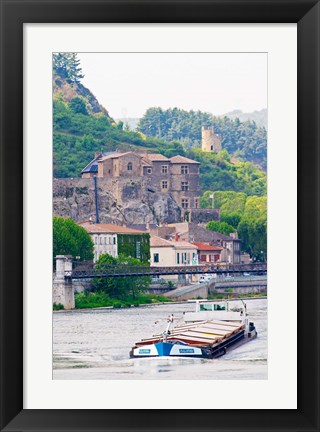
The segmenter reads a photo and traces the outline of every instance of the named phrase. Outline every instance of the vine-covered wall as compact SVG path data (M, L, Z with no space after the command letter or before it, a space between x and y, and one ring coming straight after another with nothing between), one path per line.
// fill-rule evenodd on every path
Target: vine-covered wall
M123 254L129 257L136 258L143 262L148 262L150 259L150 234L117 234L118 242L118 254Z

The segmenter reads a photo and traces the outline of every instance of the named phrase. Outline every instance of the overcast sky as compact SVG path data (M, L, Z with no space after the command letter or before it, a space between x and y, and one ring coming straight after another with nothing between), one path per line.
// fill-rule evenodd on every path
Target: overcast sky
M205 53L187 54L171 53L78 53L85 78L81 82L89 88L113 118L126 117L141 117L149 107L160 107L164 109L176 107L187 110L199 110L209 112L215 115L220 115L238 109L247 112L267 108L267 53Z

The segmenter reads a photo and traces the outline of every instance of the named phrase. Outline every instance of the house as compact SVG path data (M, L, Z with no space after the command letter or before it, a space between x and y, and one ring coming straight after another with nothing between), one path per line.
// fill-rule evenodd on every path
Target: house
M220 255L220 262L235 264L241 264L241 240L238 238L236 233L234 233L229 236L209 230L202 226L192 222L182 222L180 223L168 224L167 227L175 229L175 233L179 235L179 240L181 240L193 243L199 242L213 246L216 246L222 249ZM176 234L171 234L168 238L172 237Z
M108 254L116 258L120 253L140 260L144 262L148 262L150 258L150 235L145 232L112 224L94 224L89 222L85 222L80 224L90 235L94 244L94 262L96 262L102 254Z
M198 263L200 264L209 263L213 263L221 261L221 253L223 249L223 248L216 246L210 245L203 243L199 242L195 242L191 244L193 244L197 246L198 250Z
M172 241L166 240L156 236L151 236L150 241L150 256L151 254L150 265L153 266L159 267L182 266L193 265L197 264L197 246L185 241ZM170 276L170 279L178 279L178 276Z

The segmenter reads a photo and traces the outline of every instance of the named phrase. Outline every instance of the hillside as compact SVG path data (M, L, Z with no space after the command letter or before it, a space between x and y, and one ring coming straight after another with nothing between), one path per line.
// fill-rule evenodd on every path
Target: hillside
M201 145L201 129L202 125L210 125L214 127L215 133L220 134L222 138L222 148L228 151L230 155L238 160L249 161L257 165L266 171L267 161L267 133L265 128L256 126L255 122L249 121L241 122L238 118L232 119L228 117L216 117L209 113L198 111L187 111L176 108L166 110L157 107L148 109L138 125L138 130L147 135L170 142L173 141L179 141L186 149L199 148Z
M227 151L222 151L220 155L204 154L198 149L184 148L181 142L171 140L170 142L139 132L128 131L121 120L117 123L110 117L107 110L101 106L93 94L80 83L81 72L74 78L70 77L70 73L64 69L55 67L53 77L53 174L55 178L73 178L80 177L81 171L93 157L96 151L106 152L114 150L144 150L161 153L167 157L171 157L178 154L193 158L201 162L200 181L202 192L209 190L227 190L242 191L249 195L264 195L266 191L266 175L250 162L233 163ZM193 128L198 128L196 121Z

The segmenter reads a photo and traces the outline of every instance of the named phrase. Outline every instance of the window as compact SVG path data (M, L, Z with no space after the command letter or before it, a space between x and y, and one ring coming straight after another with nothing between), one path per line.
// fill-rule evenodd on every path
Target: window
M182 264L186 264L187 262L187 253L182 253Z
M199 206L199 199L197 198L196 197L194 202L195 204L195 208L198 208Z
M177 253L176 256L177 264L180 264L180 253Z
M188 174L189 170L189 167L186 165L182 165L181 168L181 174Z
M188 208L189 204L189 200L185 198L182 198L181 203L181 207L184 208Z
M202 262L206 262L206 255L201 255L200 258L201 263Z
M150 174L152 173L152 168L147 168L147 173Z
M127 165L127 170L130 171L132 170L132 164L130 161Z
M141 242L137 241L136 244L136 258L141 259Z
M102 239L103 241L103 237L101 236L100 236L100 244L101 246L103 244Z
M183 181L182 183L181 181L181 190L184 191L188 191L189 186L187 181Z
M168 165L162 165L161 168L161 173L163 174L167 174L168 172Z
M159 254L158 253L154 253L153 258L154 263L159 263Z
M163 189L167 189L168 187L168 182L166 181L162 181L161 184L161 188Z
M116 242L116 237L113 237L113 243L115 246Z

